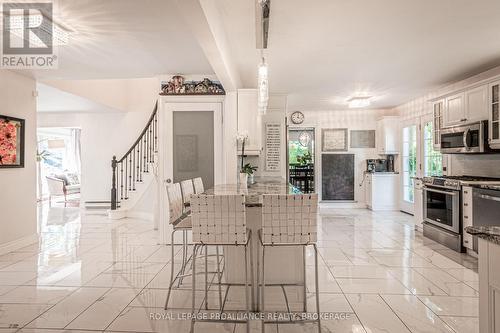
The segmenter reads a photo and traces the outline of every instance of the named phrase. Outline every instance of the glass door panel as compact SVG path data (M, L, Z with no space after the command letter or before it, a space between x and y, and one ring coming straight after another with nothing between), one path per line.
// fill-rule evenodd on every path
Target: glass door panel
M417 125L412 125L403 128L403 154L402 158L403 164L403 202L409 205L413 205L414 201L414 177L416 176L417 166Z
M439 151L435 150L433 122L429 121L424 124L423 143L423 147L424 149L423 154L424 176L440 176L443 174L442 165L442 155Z

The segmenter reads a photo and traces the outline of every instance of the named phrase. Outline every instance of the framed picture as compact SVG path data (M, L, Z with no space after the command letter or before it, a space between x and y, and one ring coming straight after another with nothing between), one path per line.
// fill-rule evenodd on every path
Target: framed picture
M24 166L25 131L25 120L7 116L0 115L0 168L23 168Z
M350 147L353 148L375 148L375 130L351 130L350 133Z
M322 129L322 152L329 152L348 151L348 129L344 128L338 128L334 129Z

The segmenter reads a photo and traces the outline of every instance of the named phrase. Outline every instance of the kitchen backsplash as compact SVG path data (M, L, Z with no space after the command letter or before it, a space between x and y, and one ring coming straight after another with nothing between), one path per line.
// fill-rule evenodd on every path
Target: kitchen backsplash
M500 177L500 154L472 155L473 154L457 155L451 155L451 175L466 175L479 176L496 177Z

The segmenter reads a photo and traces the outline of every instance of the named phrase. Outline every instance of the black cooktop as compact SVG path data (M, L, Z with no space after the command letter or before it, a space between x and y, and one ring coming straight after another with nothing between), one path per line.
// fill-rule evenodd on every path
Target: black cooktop
M455 180L466 181L499 181L500 183L500 178L489 177L475 176L464 175L462 176L443 176L431 177L434 178L438 178Z

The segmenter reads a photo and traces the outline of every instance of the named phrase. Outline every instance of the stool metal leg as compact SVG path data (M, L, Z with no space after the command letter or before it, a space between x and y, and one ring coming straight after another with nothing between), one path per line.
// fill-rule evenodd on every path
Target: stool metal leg
M174 229L171 234L171 270L169 287L166 300L164 309L167 310L168 308L168 304L171 293L172 288L174 281L174 253L175 255L174 246L174 237L176 230Z
M264 316L264 318L262 321L262 333L265 333L265 246L262 246L262 285L260 289L261 289L261 311Z
M318 253L316 244L313 244L314 251L315 257L315 281L316 301L316 309L318 317L318 332L321 333L321 322L320 317L319 298L319 292L318 273Z
M250 307L249 296L248 287L249 289L248 282L248 250L247 245L244 246L245 264L245 299L246 307L247 323L246 328L247 326L247 333L251 332L250 331L250 322L249 317Z
M182 236L183 241L182 246L182 263L180 273L182 275L184 275L185 271L187 254L187 249L186 245L187 241L187 234L185 230L182 230ZM179 278L177 284L177 288L179 288L182 282L182 278L183 277Z
M251 238L249 242L250 244L250 275L251 273L250 279L251 287L250 285L251 299L251 307L252 311L255 311L255 299L254 280L254 274L253 255L253 245L252 240Z
M209 246L205 245L205 310L208 310L208 247Z
M303 279L304 283L303 290L303 310L306 314L307 312L307 292L306 267L306 246L303 246Z
M222 311L222 293L221 280L220 263L219 250L219 246L216 246L216 250L217 266L218 285L219 297L219 303L221 311Z
M193 262L192 269L192 317L191 324L190 333L194 333L195 319L195 313L196 293L196 258L198 249L198 245L196 243L193 248L193 253L192 258Z

